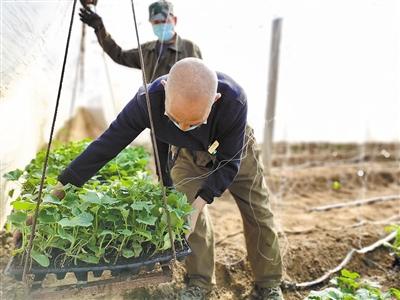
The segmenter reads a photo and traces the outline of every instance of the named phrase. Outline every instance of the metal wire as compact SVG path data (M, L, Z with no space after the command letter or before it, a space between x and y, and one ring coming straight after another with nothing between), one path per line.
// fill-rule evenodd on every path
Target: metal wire
M163 180L162 169L161 171L160 159L158 154L158 150L153 121L151 110L151 106L147 84L146 76L144 67L144 63L142 50L139 37L135 12L133 0L131 0L132 11L134 20L135 30L137 41L140 61L142 73L143 85L145 90L145 94L150 124L151 136L153 148L154 155L156 160L156 165L163 193L163 201L167 216L167 222L169 235L172 249L173 253L173 260L176 261L176 252L174 242L174 238L172 234L171 222L170 218L170 214L167 206L166 191Z

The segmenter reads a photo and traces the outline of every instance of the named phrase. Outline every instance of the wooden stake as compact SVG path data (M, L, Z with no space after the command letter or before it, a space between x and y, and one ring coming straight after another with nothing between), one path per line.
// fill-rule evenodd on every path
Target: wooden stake
M273 135L275 112L276 97L277 91L279 58L281 34L282 20L281 18L273 19L272 32L270 54L269 70L268 89L267 103L264 130L263 153L263 162L267 173L270 173L273 139Z

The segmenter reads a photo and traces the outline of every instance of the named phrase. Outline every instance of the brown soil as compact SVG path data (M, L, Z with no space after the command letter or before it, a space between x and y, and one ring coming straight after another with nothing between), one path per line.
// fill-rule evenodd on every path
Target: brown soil
M305 144L289 145L282 143L275 146L273 167L267 179L284 261L285 269L284 279L291 282L304 282L314 280L339 264L351 249L364 247L371 244L387 235L384 228L387 224L400 222L400 199L359 206L341 208L321 212L309 211L310 208L334 203L387 195L400 195L400 144L372 144L357 145ZM226 193L209 207L213 218L216 242L216 271L217 285L210 298L215 299L242 299L250 292L252 285L251 269L246 258L246 252L240 214L232 197ZM365 278L377 281L386 289L390 287L400 287L400 268L393 265L394 258L386 248L382 247L363 255L355 255L346 268L359 273ZM183 286L184 272L183 264L179 264L175 271L173 282L134 290L124 295L80 296L81 299L175 299ZM22 285L1 274L1 299L23 299ZM4 231L1 235L0 254L0 270L4 269L10 255L11 239ZM294 291L284 290L286 300L304 299L310 290ZM327 282L312 288L323 289Z

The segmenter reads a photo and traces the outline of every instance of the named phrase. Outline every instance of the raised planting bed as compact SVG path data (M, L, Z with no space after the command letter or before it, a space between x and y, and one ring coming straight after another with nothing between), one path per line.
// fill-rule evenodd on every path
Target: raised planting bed
M88 145L89 141L82 141L56 146L50 153L42 201L37 220L35 237L31 254L33 264L30 272L40 279L48 273L54 273L61 278L68 272L74 272L78 278L87 278L87 272L92 271L99 276L105 270L117 271L127 269L134 272L143 267L150 269L157 263L165 264L172 259L170 238L168 232L167 215L162 198L162 188L158 183L154 183L147 169L148 155L142 147L129 147L124 150L114 159L107 164L80 189L71 185L64 186L65 197L61 200L51 194L57 182L57 175ZM22 257L26 255L32 226L27 222L34 214L45 152L41 151L24 170L15 170L6 174L5 179L19 183L18 196L12 190L9 195L16 197L12 203L13 211L8 217L8 222L22 234L21 246L13 251L14 258L7 268L8 274L18 277L22 274ZM192 209L185 195L174 190L167 190L167 207L170 217L178 258L182 258L191 252L184 238L188 228L185 219Z

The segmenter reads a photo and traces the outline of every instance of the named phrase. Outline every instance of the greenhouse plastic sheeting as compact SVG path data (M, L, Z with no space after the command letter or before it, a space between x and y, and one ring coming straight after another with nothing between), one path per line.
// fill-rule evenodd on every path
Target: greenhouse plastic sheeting
M17 168L23 168L34 156L36 152L48 142L49 136L57 95L72 8L73 1L47 1L43 2L21 1L9 1L2 3L1 32L2 45L1 50L1 69L0 136L0 224L2 228L10 209L10 200L7 195L10 187L3 178L4 173ZM56 126L56 131L63 126L65 122L71 115L71 105L80 44L82 24L76 11L73 28ZM104 104L100 93L93 91L90 98L83 103L76 100L76 106L83 105L94 111L93 115L98 117L100 124L103 119Z

